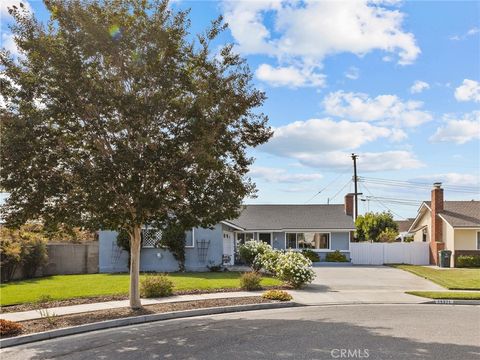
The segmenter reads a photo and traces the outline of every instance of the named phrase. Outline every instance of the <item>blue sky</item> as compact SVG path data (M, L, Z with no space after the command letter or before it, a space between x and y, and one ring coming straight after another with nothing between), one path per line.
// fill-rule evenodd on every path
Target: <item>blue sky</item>
M266 92L268 99L260 110L268 115L276 134L268 144L250 151L256 159L250 174L258 187L257 199L247 199L246 203L312 203L341 202L344 194L351 190L352 164L349 154L353 152L359 155L358 170L361 177L360 188L366 201L360 202L360 211L391 209L397 218L415 216L417 201L429 199L429 185L435 181L444 182L446 200L478 199L480 176L480 3L476 1L345 1L308 1L282 2L266 1L174 1L172 8L191 8L192 32L202 31L213 18L223 14L230 27L213 46L234 42L237 50L245 57L255 75L255 85ZM2 2L1 20L2 46L14 49L7 26L10 19L3 8L9 1ZM28 6L43 21L48 15L40 1L30 1Z

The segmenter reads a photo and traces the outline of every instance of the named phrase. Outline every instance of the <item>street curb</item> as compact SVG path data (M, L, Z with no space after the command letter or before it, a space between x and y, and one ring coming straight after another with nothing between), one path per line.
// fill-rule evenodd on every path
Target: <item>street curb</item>
M430 300L423 303L430 304L454 305L480 305L480 300L464 300L444 299L437 299L433 300Z
M0 349L39 341L99 330L158 321L209 315L238 312L258 310L285 308L296 307L301 305L294 302L279 302L277 303L265 303L246 305L239 305L179 311L131 317L111 320L58 329L37 333L8 338L4 339L0 339Z

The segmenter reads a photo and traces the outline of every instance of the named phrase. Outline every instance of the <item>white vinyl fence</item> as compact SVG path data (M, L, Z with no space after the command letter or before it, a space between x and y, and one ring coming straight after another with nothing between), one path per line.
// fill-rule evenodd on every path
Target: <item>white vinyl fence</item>
M417 265L429 265L429 244L425 242L411 242L409 243L350 243L350 256L353 264L370 265L377 265L399 263Z

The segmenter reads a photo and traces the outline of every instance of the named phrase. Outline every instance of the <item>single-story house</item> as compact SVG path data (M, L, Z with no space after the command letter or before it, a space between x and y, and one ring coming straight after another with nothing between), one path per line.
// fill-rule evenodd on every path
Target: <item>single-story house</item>
M438 265L438 250L448 250L452 251L453 266L457 257L461 255L480 255L480 201L444 201L444 190L441 186L441 183L435 183L431 193L431 201L425 201L421 204L416 217L408 232L414 234L414 241L430 242L430 263Z
M349 243L355 229L353 219L353 195L348 193L345 197L345 204L313 205L244 205L238 218L222 221L210 229L202 228L195 228L186 233L186 259L185 266L188 271L205 271L207 266L220 265L230 266L240 263L238 252L239 246L249 240L268 242L274 249L311 249L319 254L322 260L327 253L339 250L349 258ZM169 272L178 270L177 262L169 251L154 247L161 235L161 231L144 227L143 234L140 265L141 271ZM112 231L99 231L99 272L122 272L128 270L128 254L116 245L117 232Z

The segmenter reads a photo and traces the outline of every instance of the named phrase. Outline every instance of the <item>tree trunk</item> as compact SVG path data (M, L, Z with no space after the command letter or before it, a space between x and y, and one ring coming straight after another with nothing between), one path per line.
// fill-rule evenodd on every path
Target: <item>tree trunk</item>
M133 309L137 309L142 308L140 299L139 284L140 256L141 234L141 229L140 225L136 225L133 230L130 236L130 288L129 293L130 307Z

